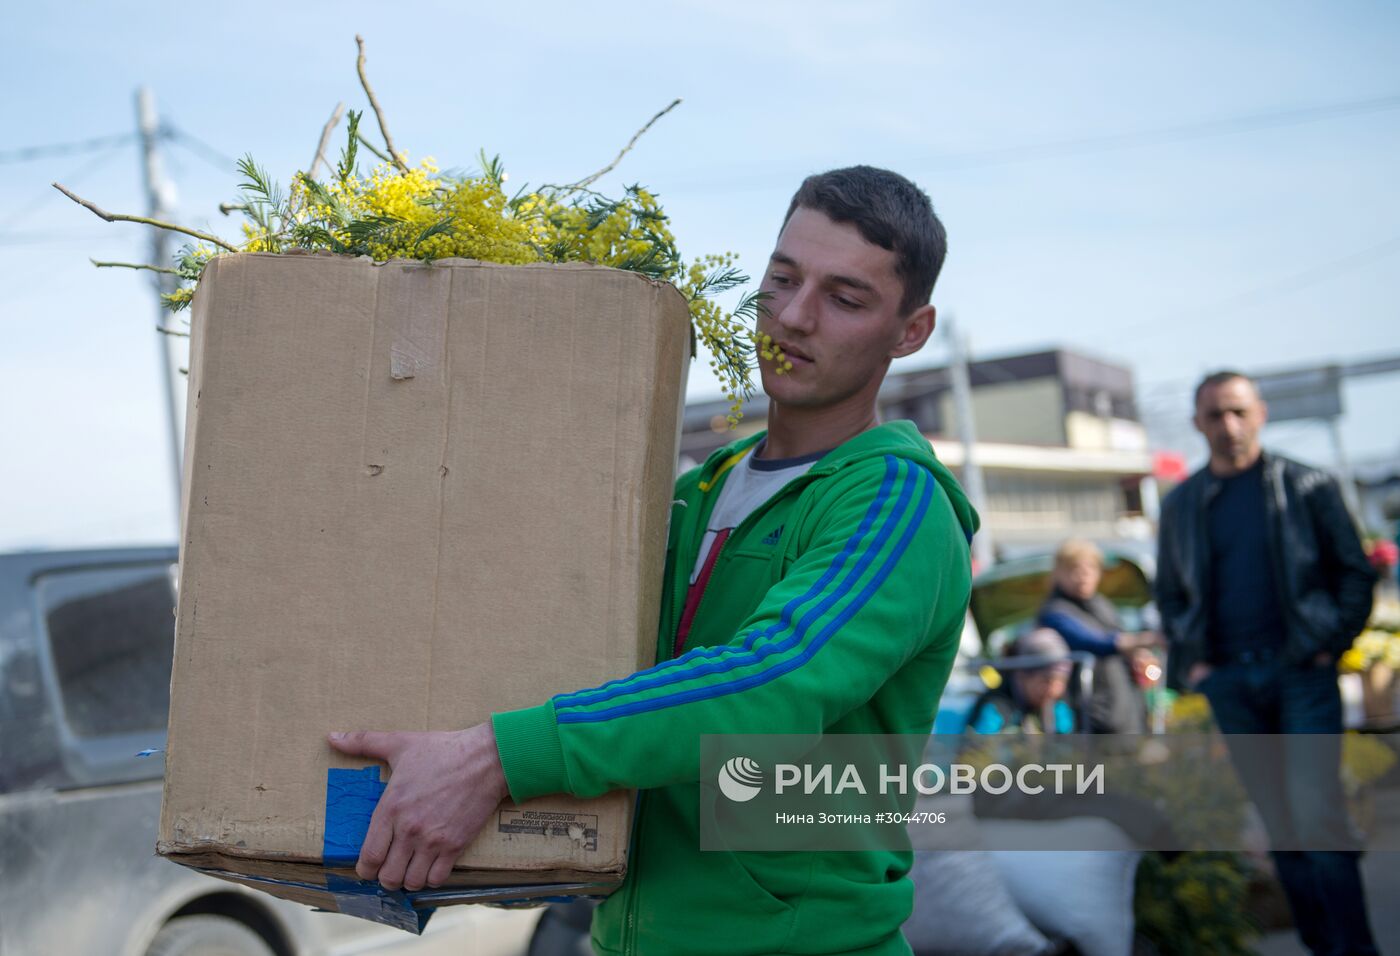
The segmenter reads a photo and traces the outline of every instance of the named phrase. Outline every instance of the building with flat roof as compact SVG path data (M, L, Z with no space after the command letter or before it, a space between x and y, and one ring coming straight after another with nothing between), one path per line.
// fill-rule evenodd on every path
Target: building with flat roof
M1151 537L1155 506L1154 472L1145 430L1138 418L1131 369L1066 349L1051 350L973 361L968 366L977 439L973 452L982 470L987 499L982 511L983 522L998 550L1005 554L1044 549L1071 535L1101 540ZM967 453L957 434L951 378L946 366L889 375L878 399L883 419L911 419L929 440L937 456L960 477ZM767 399L760 395L746 404L740 426L730 431L725 420L727 405L722 399L687 406L682 437L683 465L698 462L720 446L765 427Z

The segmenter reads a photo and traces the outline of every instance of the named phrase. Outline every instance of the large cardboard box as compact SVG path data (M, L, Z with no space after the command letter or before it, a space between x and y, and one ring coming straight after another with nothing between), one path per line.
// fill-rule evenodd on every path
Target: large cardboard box
M405 906L403 897L357 883L344 845L361 797L361 833L382 768L335 754L324 741L331 730L455 730L652 663L689 344L688 308L675 288L630 273L582 265L503 266L462 260L377 264L344 256L252 254L218 258L207 267L194 302L184 472L179 602L159 851L171 859L305 902L366 916ZM619 792L587 803L563 796L503 807L461 858L448 888L417 900L518 899L569 891L607 892L624 874L633 795Z

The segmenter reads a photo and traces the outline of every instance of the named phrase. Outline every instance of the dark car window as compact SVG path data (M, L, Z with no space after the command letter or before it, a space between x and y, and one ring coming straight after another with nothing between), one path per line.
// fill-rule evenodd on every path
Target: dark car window
M174 629L172 580L167 565L134 568L85 570L46 575L37 584L63 717L68 732L81 739L164 730L167 718Z

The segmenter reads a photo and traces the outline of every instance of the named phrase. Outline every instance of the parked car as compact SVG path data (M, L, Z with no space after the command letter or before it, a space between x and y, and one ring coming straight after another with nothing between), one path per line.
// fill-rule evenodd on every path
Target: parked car
M0 882L0 952L11 954L70 953L121 956L323 956L342 953L521 954L533 926L534 915L473 907L445 908L435 914L422 938L351 917L318 912L197 873L155 856L174 629L175 550L171 547L0 555Z

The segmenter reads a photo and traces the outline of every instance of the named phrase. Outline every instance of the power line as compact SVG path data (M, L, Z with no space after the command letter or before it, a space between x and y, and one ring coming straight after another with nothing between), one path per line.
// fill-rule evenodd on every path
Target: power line
M138 137L133 133L123 133L66 142L37 145L8 150L0 150L0 165L20 163L55 157L93 152L128 145L135 142ZM179 144L223 171L230 172L237 163L233 158L183 129L166 123L158 133L158 137Z
M104 166L118 154L121 146L114 146L106 150L59 178L59 181L74 187L89 174ZM0 229L8 230L27 217L60 195L56 190L46 187L31 202L17 210L4 219L0 219Z
M18 149L0 151L0 164L9 164L25 162L56 156L62 156L96 151L129 144L137 140L134 133L123 133L83 140L26 147Z
M42 245L92 241L87 234L56 231L17 232L10 228L58 195L55 190L46 189L44 193L0 222L0 246ZM154 139L180 143L196 155L226 172L233 171L234 160L190 134L165 123L155 134ZM117 149L137 139L134 134L123 137L108 137L101 140L94 139L85 142L111 142L106 151L62 177L60 181L72 184L108 162L117 154Z
M1105 134L1057 141L951 154L934 161L946 163L954 168L989 166L1035 159L1164 144L1314 122L1345 116L1400 109L1400 94L1317 106L1253 113L1218 119L1199 121L1151 130Z
M1113 329L1115 336L1135 336L1137 340L1167 333L1178 334L1189 325L1219 318L1222 313L1253 307L1279 295L1295 292L1330 280L1362 266L1400 251L1400 236L1395 236L1360 250L1260 286L1230 295L1203 307L1195 308L1187 321L1180 320L1182 309L1174 309L1161 313L1156 317Z
M80 243L94 244L120 237L117 231L99 233L76 231L48 231L46 232L20 232L0 233L0 246L37 245Z
M165 123L159 133L160 137L182 146L206 162L223 172L230 173L235 171L237 163L235 159L173 124Z
M907 166L937 169L972 169L1069 156L1090 154L1174 143L1304 124L1349 116L1400 109L1400 93L1312 106L1297 107L1202 120L1145 130L1125 131L951 153L908 160ZM772 176L744 176L742 168L725 172L729 179L726 191L739 192L769 188L779 182L776 170ZM711 174L704 178L671 180L668 188L705 187L717 181ZM781 175L781 182L790 182L792 178L790 164Z
M1275 283L1244 292L1221 302L1216 308L1220 309L1254 305L1280 294L1297 291L1320 283L1400 250L1400 235L1361 250L1293 275Z

